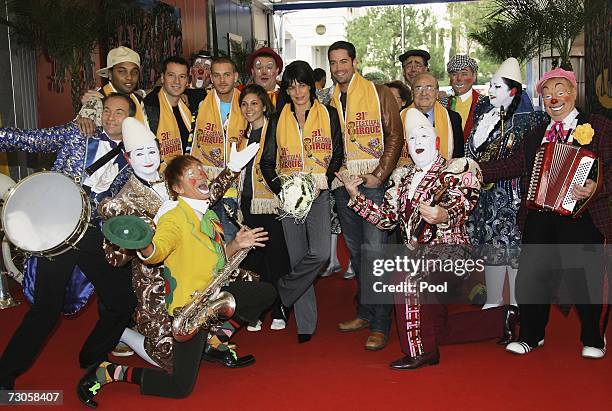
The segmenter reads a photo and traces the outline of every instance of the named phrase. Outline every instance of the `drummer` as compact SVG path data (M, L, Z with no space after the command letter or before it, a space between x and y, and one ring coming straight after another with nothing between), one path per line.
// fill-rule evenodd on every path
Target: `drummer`
M131 274L129 268L114 268L107 264L101 245L103 237L98 226L90 226L78 244L78 249L72 249L51 259L37 258L37 273L34 284L34 302L13 335L0 359L0 389L14 389L15 379L31 366L54 328L60 316L67 284L71 279L74 266L78 265L92 283L106 309L100 312L100 317L83 346L79 356L80 367L84 368L107 359L107 355L116 345L133 312L136 302L131 283ZM126 94L110 93L103 101L102 127L90 138L82 136L74 122L52 128L23 130L14 128L0 128L0 151L23 151L35 153L58 153L52 170L72 178L88 194L91 207L91 223L99 223L96 211L97 204L103 197L115 195L127 180L129 175L129 167L122 152L122 121L129 116L134 116L136 109L132 100ZM109 161L104 164L95 162L111 151L117 155L108 155ZM86 169L94 164L99 168L89 176ZM41 210L51 210L53 206L41 205ZM49 215L51 224L55 216Z

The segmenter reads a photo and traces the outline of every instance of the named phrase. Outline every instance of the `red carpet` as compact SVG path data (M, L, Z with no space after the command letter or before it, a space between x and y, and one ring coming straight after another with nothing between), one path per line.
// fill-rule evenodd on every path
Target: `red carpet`
M354 316L352 301L354 282L344 280L337 274L332 277L318 281L316 288L319 306L319 328L311 342L298 345L293 316L285 331L269 331L269 318L260 333L240 332L236 338L241 354L252 353L258 358L255 365L244 369L232 370L216 364L203 364L193 393L188 399L177 400L140 396L137 386L120 383L105 387L97 398L101 410L158 410L184 409L260 410L403 409L430 410L543 410L605 409L612 399L611 382L612 371L610 355L602 361L581 360L578 321L573 312L567 320L554 308L544 347L526 357L513 356L491 342L441 347L441 364L414 371L395 371L388 368L388 362L401 357L396 332L393 328L389 345L380 352L366 352L363 347L368 332L341 334L336 331L336 323ZM91 303L77 318L62 320L33 367L17 381L17 389L64 389L64 409L88 409L79 403L74 392L75 384L82 374L77 361L79 350L97 316L96 305ZM1 336L0 345L2 350L28 306L23 304L16 308L0 311ZM145 365L143 361L131 357L127 362L133 365ZM22 298L17 290L12 295Z

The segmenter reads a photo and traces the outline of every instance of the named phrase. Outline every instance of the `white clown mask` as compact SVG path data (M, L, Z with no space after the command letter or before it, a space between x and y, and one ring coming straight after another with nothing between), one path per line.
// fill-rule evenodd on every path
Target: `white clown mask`
M514 97L513 92L511 95L511 90L501 77L497 75L492 77L490 82L489 95L491 104L496 108L499 108L503 106L506 111L511 104Z
M431 165L438 155L437 142L437 136L435 130L431 127L421 125L409 130L407 136L409 153L416 167L423 169Z
M156 143L154 141L148 143L141 147L133 150L129 153L129 157L132 168L136 175L146 181L154 181L159 179L158 170L161 162L160 157L159 149Z
M135 174L146 181L152 181L159 180L158 169L160 165L160 155L155 135L151 132L149 128L139 121L132 117L127 117L122 124L122 134L125 150L129 156L130 164Z

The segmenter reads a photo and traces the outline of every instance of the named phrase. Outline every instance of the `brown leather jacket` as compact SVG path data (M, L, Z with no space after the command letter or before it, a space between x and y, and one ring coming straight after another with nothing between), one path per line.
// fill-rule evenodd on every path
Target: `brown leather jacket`
M381 108L382 122L384 141L384 151L382 156L379 161L379 164L372 173L376 177L384 182L396 167L404 144L404 139L401 119L397 102L393 95L387 86L383 85L375 85L379 97Z

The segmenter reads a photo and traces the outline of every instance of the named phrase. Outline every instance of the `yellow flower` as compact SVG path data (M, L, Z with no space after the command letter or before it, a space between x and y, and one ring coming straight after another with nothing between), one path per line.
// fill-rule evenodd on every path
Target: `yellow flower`
M588 122L584 124L576 127L574 133L574 137L578 142L578 143L582 145L586 145L590 144L594 135L594 130Z

